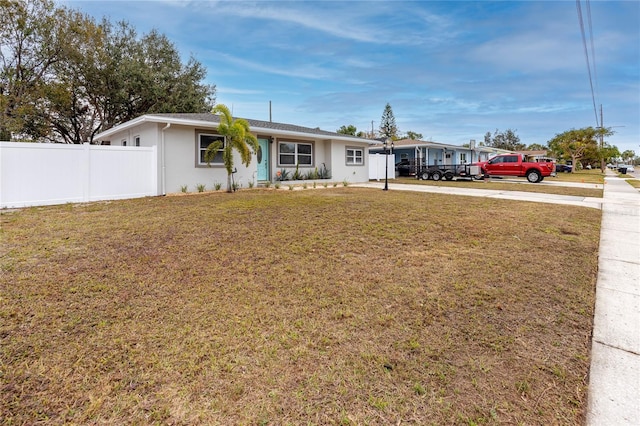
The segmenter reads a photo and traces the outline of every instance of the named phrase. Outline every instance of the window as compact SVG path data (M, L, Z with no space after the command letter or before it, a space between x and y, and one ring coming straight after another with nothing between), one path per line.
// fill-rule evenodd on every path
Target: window
M517 163L518 161L518 156L506 156L504 162L513 163Z
M127 146L127 140L125 139L124 138L121 142L121 146Z
M140 136L135 136L134 139L134 144L136 147L140 147Z
M278 159L279 165L288 165L293 166L297 165L306 166L310 166L313 164L312 151L312 143L286 142L280 142L278 145Z
M197 133L197 143L198 153L197 166L207 166L207 162L205 159L205 154L207 149L210 144L216 141L222 141L222 146L221 148L212 160L210 164L213 165L222 165L223 161L222 148L224 148L224 137L220 135L204 133Z
M346 147L346 165L363 165L363 161L364 157L362 148L352 148Z
M460 163L463 164L467 162L467 154L465 153L460 153Z

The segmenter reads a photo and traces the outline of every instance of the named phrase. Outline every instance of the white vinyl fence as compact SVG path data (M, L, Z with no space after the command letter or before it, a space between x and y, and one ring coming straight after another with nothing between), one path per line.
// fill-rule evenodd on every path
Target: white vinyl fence
M385 179L385 158L387 159L388 175L388 179L395 179L395 155L386 155L378 153L369 153L369 179L381 180Z
M82 202L143 197L158 194L157 157L156 147L126 147L114 146L51 144L8 142L0 142L0 208L61 204L69 202Z

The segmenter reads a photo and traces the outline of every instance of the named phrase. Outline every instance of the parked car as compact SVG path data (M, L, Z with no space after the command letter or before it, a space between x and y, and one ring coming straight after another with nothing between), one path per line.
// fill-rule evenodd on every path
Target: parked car
M411 164L411 163L408 159L404 159L395 164L396 171L398 172L398 176L413 176L415 173L415 166Z
M635 173L635 170L633 165L619 164L617 167L618 172L623 173Z
M572 170L572 165L562 164L556 164L556 172L558 173L562 173L562 172L566 173L570 173Z

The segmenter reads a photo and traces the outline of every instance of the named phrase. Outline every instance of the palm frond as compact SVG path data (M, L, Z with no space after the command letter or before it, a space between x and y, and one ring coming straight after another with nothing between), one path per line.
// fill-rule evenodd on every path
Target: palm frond
M210 144L206 149L204 158L208 165L210 166L210 164L214 159L217 154L222 147L222 145L223 145L221 141L215 141Z
M232 122L233 124L233 118L230 111L226 105L222 104L217 104L219 105L214 106L212 110L212 114L219 115L220 117L220 124L223 125L221 124L231 125Z
M225 167L229 176L232 174L234 166L233 159L233 149L237 150L240 155L242 163L246 166L249 166L253 154L257 151L259 146L257 138L250 132L250 127L248 121L244 119L234 119L231 114L230 110L224 104L218 104L211 110L212 114L220 115L220 122L217 130L220 135L224 136L226 140L222 154ZM222 145L218 145L217 151L212 154L209 161L213 160L216 154L220 149ZM209 147L205 155L205 159L209 157Z

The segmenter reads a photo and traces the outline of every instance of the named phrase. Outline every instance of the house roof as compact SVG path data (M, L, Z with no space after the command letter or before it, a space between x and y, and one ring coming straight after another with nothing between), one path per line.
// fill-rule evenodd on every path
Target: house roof
M518 153L527 155L532 156L545 156L549 153L548 152L547 150L521 150L519 151L515 151Z
M436 148L456 150L471 150L471 148L458 145L448 144L430 141L425 141L406 139L393 141L395 148L425 148L423 147L432 148ZM476 145L473 151L478 152L498 153L497 152L503 153L512 152L491 147ZM383 149L383 143L378 142L370 148L372 150Z
M137 125L148 122L164 124L187 125L201 127L216 127L219 123L219 116L209 113L162 113L160 114L147 114L121 124L96 135L95 140L101 140L107 138L116 133ZM322 130L318 128L310 128L296 125L251 119L244 119L249 123L251 132L258 133L265 133L274 134L280 136L306 136L323 137L329 139L374 144L375 141L348 135Z

